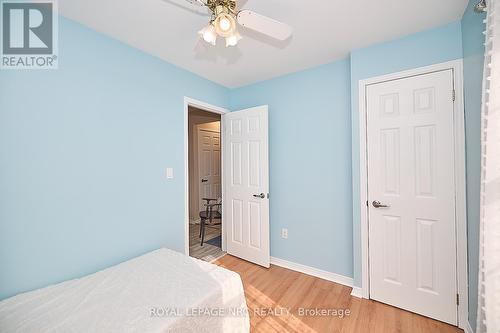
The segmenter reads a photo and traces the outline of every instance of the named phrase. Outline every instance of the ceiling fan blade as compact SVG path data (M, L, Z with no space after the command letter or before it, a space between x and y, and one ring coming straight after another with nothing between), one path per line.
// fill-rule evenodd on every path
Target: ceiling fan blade
M193 5L200 6L206 6L206 3L202 0L184 0L187 2Z
M237 18L237 22L244 27L258 32L279 40L284 40L288 39L291 35L293 30L290 26L286 24L262 15L249 10L243 10L238 13Z
M248 0L237 0L236 4L236 8L239 10L240 9L244 6L245 6Z

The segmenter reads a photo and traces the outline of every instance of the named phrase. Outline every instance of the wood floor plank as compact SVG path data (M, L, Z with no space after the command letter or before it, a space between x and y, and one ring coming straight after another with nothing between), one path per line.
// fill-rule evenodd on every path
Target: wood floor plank
M304 274L273 265L267 269L232 256L226 255L213 263L239 273L243 281L247 303L250 312L251 332L294 332L328 333L333 332L354 333L389 333L393 332L412 333L457 333L463 331L454 326L415 314L381 303L371 300L361 299L350 296L351 288ZM298 313L301 308L324 310L350 311L350 315L340 316L327 315L319 316L311 314L305 316ZM265 311L271 309L275 312Z

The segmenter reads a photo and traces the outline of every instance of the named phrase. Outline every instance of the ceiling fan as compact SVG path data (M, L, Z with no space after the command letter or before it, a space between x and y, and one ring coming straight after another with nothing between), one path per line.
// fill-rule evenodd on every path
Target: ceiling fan
M211 19L207 26L200 30L199 34L203 40L212 45L216 45L217 36L225 38L226 43L226 47L237 45L238 41L242 38L238 31L238 24L242 26L281 41L288 39L292 33L292 28L288 25L283 23L246 9L241 10L237 9L237 0L185 0L194 5L207 7L211 13Z

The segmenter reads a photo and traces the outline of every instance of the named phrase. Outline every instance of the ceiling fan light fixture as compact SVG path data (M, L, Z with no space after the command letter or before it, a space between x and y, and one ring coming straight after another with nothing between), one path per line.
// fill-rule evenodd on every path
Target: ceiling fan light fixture
M238 32L239 31L235 31L231 36L227 37L226 38L226 47L235 46L236 46L240 39L241 41L242 37Z
M215 28L218 35L222 37L228 37L232 35L236 29L236 21L234 17L228 13L222 12L215 18L214 23Z
M209 23L208 25L198 32L198 34L202 37L204 41L210 44L215 46L216 44L217 35L216 30L213 24Z
M238 31L238 25L245 27L245 29L252 30L277 40L281 41L285 41L292 35L293 29L288 25L273 19L246 9L242 9L237 4L237 0L185 0L192 4L196 4L207 8L210 14L210 22L208 26L199 31L199 35L208 43L215 46L218 36L225 38L226 47L236 46L242 38ZM485 2L488 0L476 0Z

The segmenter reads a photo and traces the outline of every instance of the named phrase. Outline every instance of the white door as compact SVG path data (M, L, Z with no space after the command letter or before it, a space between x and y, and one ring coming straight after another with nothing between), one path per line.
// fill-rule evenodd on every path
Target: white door
M206 201L202 200L204 198L212 198L216 199L221 197L221 150L220 133L215 131L198 128L198 164L199 186L199 205L200 211L205 210Z
M453 70L447 70L370 85L366 89L368 169L370 298L455 325L457 321L456 250L455 231L453 109Z
M261 106L245 110L227 113L223 115L224 132L224 185L223 217L226 229L227 253L266 267L270 265L269 234L269 203L268 194L269 190L268 139L268 106Z

